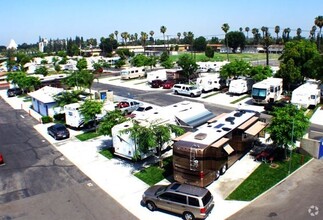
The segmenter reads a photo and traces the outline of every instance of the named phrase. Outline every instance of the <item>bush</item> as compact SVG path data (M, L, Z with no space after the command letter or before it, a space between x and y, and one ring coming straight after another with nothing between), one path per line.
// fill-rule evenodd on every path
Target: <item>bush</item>
M53 121L53 119L51 117L47 116L43 116L41 119L43 124L49 123Z
M56 121L60 121L65 122L65 113L62 113L54 115L54 120Z

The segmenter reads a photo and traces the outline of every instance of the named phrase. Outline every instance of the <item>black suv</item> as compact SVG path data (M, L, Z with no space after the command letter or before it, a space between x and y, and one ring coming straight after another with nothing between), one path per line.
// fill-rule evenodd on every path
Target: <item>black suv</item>
M18 88L11 88L7 90L7 96L9 97L13 97L19 95L23 94L22 93L22 89Z

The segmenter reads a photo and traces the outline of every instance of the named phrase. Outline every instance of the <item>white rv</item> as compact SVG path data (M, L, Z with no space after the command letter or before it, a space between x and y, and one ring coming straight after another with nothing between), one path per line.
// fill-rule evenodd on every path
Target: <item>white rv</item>
M302 85L297 88L292 92L291 103L298 106L303 108L314 107L319 103L320 103L321 93L319 86L320 82L319 81L311 80L307 80L305 84Z
M215 62L209 61L207 62L197 62L198 68L198 70L197 71L201 73L206 72L212 71L219 72L223 65L224 65L230 62L226 61L217 61Z
M281 99L283 97L281 97L283 89L283 82L282 78L268 78L264 80L257 83L253 84L252 89L252 99L253 103L258 104L265 104L267 103L276 101Z
M147 81L150 85L151 84L153 80L158 80L156 79L162 80L166 80L167 78L167 69L158 69L160 70L156 70L149 72L147 72Z
M143 67L133 67L129 68L126 69L122 70L121 69L120 75L121 73L121 79L127 79L140 78L145 76L146 72L145 73L145 68Z
M210 74L203 76L196 79L196 84L198 88L199 89L203 92L207 92L215 90L219 90L220 89L224 86L225 86L225 80L224 80L221 78L220 78L219 74Z
M231 94L235 94L239 95L250 92L252 89L252 85L254 84L254 80L251 78L240 78L232 80L231 81L229 87L228 93L229 92Z

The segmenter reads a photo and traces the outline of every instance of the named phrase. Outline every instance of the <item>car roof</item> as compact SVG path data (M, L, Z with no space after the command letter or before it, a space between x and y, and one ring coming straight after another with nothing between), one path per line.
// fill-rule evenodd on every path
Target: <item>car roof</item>
M183 184L175 182L176 183L171 184L169 188L170 191L172 191L186 194L194 196L204 196L208 191L207 189L200 187L187 184Z

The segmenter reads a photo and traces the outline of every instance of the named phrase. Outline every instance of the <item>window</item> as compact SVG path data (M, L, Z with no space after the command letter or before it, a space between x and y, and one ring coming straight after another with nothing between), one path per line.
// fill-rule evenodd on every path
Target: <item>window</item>
M171 201L172 199L172 193L166 193L162 194L158 197L162 199Z
M315 99L317 97L315 95L311 95L311 99Z
M186 197L187 196L177 194L173 194L172 196L172 198L173 196L172 201L183 204L187 204Z
M189 205L199 207L199 202L197 198L189 197L188 198L188 203Z

